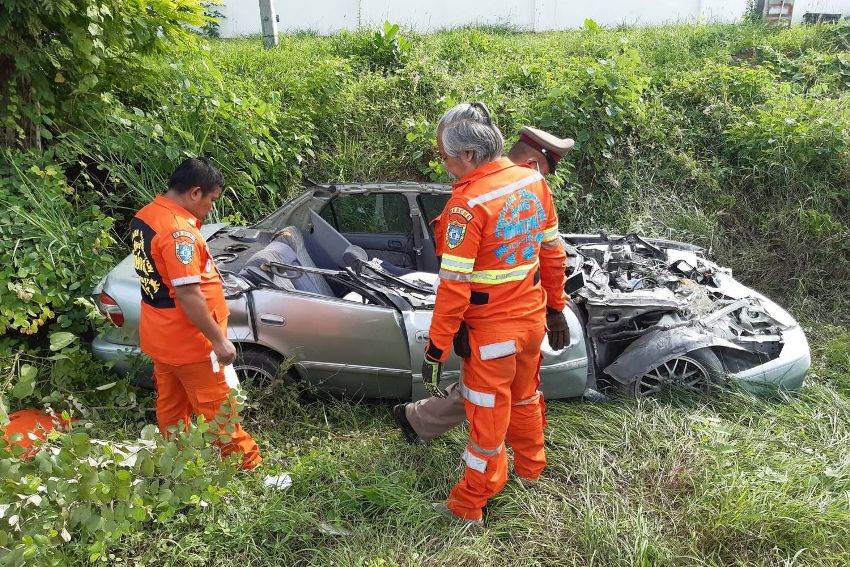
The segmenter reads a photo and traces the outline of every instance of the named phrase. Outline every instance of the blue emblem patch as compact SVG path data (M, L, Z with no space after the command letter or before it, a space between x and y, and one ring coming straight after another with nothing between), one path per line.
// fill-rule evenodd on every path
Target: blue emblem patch
M449 248L455 248L463 242L467 225L452 222L448 224L446 232L446 241Z
M194 255L194 244L190 242L176 242L176 256L179 261L183 264L189 264L192 262Z

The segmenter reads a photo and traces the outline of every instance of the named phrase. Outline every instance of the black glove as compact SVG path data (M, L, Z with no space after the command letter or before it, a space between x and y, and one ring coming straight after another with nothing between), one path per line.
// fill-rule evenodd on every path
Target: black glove
M445 398L446 394L439 386L442 370L442 363L431 358L426 354L424 357L422 367L422 374L423 384L430 395L441 398Z
M562 312L554 309L547 306L546 323L548 338L550 346L554 351L558 351L563 350L570 341L570 334L566 318Z
M468 328L465 322L461 322L459 329L454 338L453 343L454 350L458 357L465 359L471 357L471 349L469 343L469 335Z

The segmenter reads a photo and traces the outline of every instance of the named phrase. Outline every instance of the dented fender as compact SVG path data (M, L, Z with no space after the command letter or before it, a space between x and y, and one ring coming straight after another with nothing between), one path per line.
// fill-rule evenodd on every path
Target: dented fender
M647 334L634 341L614 362L604 369L605 373L624 385L628 385L638 377L668 361L692 351L704 348L719 346L740 350L747 350L727 340L700 332L695 329L686 327L673 329L659 330Z

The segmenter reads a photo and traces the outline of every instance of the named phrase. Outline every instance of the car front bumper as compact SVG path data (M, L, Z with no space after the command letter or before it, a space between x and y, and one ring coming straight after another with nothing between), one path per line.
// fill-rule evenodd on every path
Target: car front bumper
M747 391L758 394L773 393L781 391L798 391L801 387L807 371L811 363L811 357L808 343L802 328L798 325L783 333L784 346L778 357L764 364L731 375L731 378Z

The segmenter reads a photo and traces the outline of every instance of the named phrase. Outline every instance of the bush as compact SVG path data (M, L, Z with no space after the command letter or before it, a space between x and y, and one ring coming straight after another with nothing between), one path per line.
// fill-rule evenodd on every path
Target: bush
M591 175L601 175L608 167L608 163L616 154L620 154L628 136L643 125L642 97L649 84L649 78L640 72L640 58L635 50L627 49L608 58L590 62L578 77L565 78L564 87L553 89L537 106L537 122L541 128L560 133L568 133L577 141L571 157L579 172Z
M336 52L343 57L352 57L369 70L374 71L393 72L402 67L408 58L413 45L413 41L401 33L400 26L386 21L382 28L372 32L342 33L336 41Z
M76 563L81 556L92 562L110 563L110 549L124 536L143 530L145 525L165 523L177 513L203 516L209 506L217 504L227 493L226 485L236 470L231 460L225 465L219 464L218 450L204 438L209 435L210 425L201 421L171 441L162 440L153 425L142 430L141 439L133 443L107 442L92 439L84 427L76 426L67 433L52 432L32 460L20 458L21 447L9 444L0 436L0 468L5 480L0 486L0 520L10 527L0 531L0 561L6 565L27 564L66 565ZM67 420L72 416L65 412L62 417Z
M0 330L31 335L48 325L77 332L84 330L86 311L75 304L75 298L88 297L98 280L115 264L111 253L113 220L104 214L91 196L83 194L70 185L64 167L52 161L49 156L6 149L0 156L0 284Z
M729 125L725 131L727 142L727 155L741 167L751 170L753 175L761 181L792 180L804 183L819 179L840 185L850 180L850 130L848 126L846 101L819 99L797 95L773 100Z

